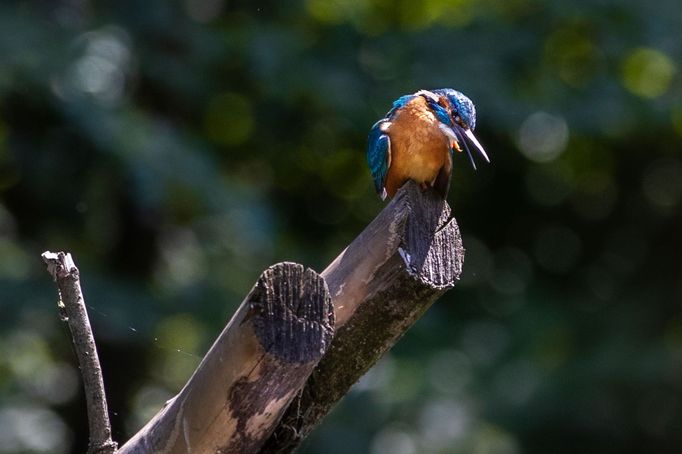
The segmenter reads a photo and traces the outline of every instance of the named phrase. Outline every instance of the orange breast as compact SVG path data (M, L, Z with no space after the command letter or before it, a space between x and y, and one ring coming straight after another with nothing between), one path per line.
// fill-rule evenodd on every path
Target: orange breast
M427 107L425 99L419 96L406 105L393 121L387 132L390 138L391 146L391 161L386 180L386 190L389 196L393 197L396 191L409 179L419 183L424 183L432 185L441 168L445 167L448 174L452 167L448 139L438 127L439 121Z

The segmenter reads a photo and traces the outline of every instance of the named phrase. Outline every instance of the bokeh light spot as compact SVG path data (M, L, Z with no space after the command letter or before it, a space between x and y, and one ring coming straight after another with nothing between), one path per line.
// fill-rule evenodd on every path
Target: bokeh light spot
M497 391L499 396L510 404L516 406L522 406L530 399L540 383L541 379L539 371L536 365L532 362L525 359L521 359L512 362L504 366L497 374L495 378Z
M473 16L472 2L469 0L428 0L420 2L416 2L407 0L399 3L402 18L405 25L411 28L424 28L437 23L450 26L461 26L465 25L471 21Z
M60 454L68 452L71 444L70 435L67 428L59 416L48 409L30 406L8 406L0 410L0 452L14 453L23 452Z
M186 352L196 352L200 346L203 340L203 328L190 314L179 314L163 319L159 324L156 330L156 336L164 342L171 342Z
M370 450L371 454L415 454L418 452L416 444L413 436L405 431L394 427L387 427L379 432L373 439Z
M86 42L84 53L72 64L70 76L71 85L77 90L91 96L102 104L109 105L115 103L121 99L125 90L126 76L131 70L131 52L128 46L130 39L125 31L117 27L107 27L83 34L77 41ZM56 94L63 94L62 89L58 89Z
M53 364L48 344L39 334L30 330L15 331L8 339L6 345L7 351L13 353L4 358L9 370L17 379L21 384L29 384L31 379L36 376L44 374Z
M13 240L0 236L0 278L8 278L14 280L21 280L26 278L29 274L31 267L31 259L25 250L20 247L19 243Z
M510 342L510 333L503 325L487 321L475 321L469 323L462 332L461 339L461 345L467 355L473 363L484 366L493 364L507 348Z
M673 107L671 111L671 122L675 131L682 137L682 104Z
M413 359L396 358L391 366L392 368L387 385L380 389L384 401L393 403L406 402L415 399L421 387L423 382L426 378L423 372L423 366L417 361Z
M559 28L551 34L546 43L545 50L547 57L561 79L568 84L574 86L583 86L595 72L596 48L583 27L570 26Z
M223 8L224 0L186 0L185 5L188 16L198 22L205 23L209 22L217 18L220 14Z
M132 404L132 418L129 422L128 432L133 433L153 417L173 395L166 389L156 386L144 386L138 390L133 399Z
M668 322L664 335L664 343L666 348L670 353L672 355L679 360L682 360L682 315L681 315Z
M194 317L188 314L179 314L164 319L157 325L155 342L160 351L164 353L156 358L159 363L159 375L169 387L178 388L182 386L190 376L198 364L200 358L196 354L204 339L204 328Z
M386 388L391 381L393 380L395 371L395 361L389 351L383 358L382 358L364 375L352 386L352 391L380 391Z
M307 10L312 17L321 22L325 22L335 24L353 20L359 20L367 6L367 1L343 0L307 0L306 3Z
M547 162L552 161L558 157L564 150L567 144L569 136L569 129L567 124L563 117L552 115L548 113L540 111L534 113L527 117L522 124L518 133L517 142L520 151L529 159L536 162Z
M451 446L464 437L469 429L473 419L469 409L464 402L447 399L439 399L428 402L424 407L419 418L419 425L420 431L423 441L429 452L438 452L446 447Z
M486 424L477 431L471 449L467 451L472 454L516 454L520 451L517 443L513 436L499 427L488 424Z
M445 395L455 396L462 393L473 378L473 370L471 362L467 355L459 351L453 350L443 350L435 354L429 362L429 378L433 387L441 393Z
M193 285L205 277L207 267L204 253L194 232L188 229L167 227L161 230L159 241L160 260L157 266L156 277L159 284L168 289L175 290Z
M27 378L25 384L29 389L32 394L40 397L46 401L55 404L63 404L69 401L75 397L79 390L79 376L75 369L70 365L65 363L50 363L46 364L42 371Z
M206 132L210 138L217 143L222 145L231 146L242 144L250 137L253 130L253 109L249 100L243 96L233 93L223 93L210 100L205 116L204 124Z
M655 162L645 171L642 183L642 188L645 195L651 204L660 209L667 210L673 209L679 204L682 199L682 161L674 159L669 159L665 158Z
M646 98L654 98L660 96L666 92L669 87L676 70L674 62L665 54L659 50L648 48L637 48L630 53L625 59L622 66L622 81L625 87L634 94Z

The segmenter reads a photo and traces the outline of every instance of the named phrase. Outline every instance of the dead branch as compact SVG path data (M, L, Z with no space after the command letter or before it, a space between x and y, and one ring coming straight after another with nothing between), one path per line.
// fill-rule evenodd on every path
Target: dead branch
M108 454L116 452L117 444L112 440L111 430L101 368L81 288L78 270L70 254L62 252L55 253L47 251L42 254L42 258L58 287L60 316L68 325L72 338L83 380L86 400L89 426L89 444L88 453L97 454Z
M119 454L138 453L248 453L257 452L273 430L289 403L301 389L312 370L329 346L333 333L333 309L325 282L316 272L294 263L281 263L268 268L263 274L204 358L198 368L183 389L153 419L119 450Z
M408 182L380 214L329 266L322 274L328 284L336 318L336 334L330 348L313 372L302 391L290 405L273 433L260 453L287 453L296 448L300 443L351 387L416 321L436 299L455 284L461 272L464 252L458 227L448 205L432 191L423 192L414 182Z
M461 272L464 254L459 230L448 205L432 191L424 191L409 181L369 226L320 275L298 264L283 263L272 266L265 271L179 394L165 405L156 416L120 449L119 453L180 453L191 452L252 453L288 453L295 449L350 388L418 319L439 296L454 286ZM94 452L113 452L116 446L111 439L100 369L98 363L99 380L89 377L91 365L82 365L91 422L91 449L108 449ZM83 302L76 268L68 254L46 252L43 256L65 299ZM75 344L83 326L89 327L85 310L82 306L81 322L75 323L76 316L66 311ZM92 333L81 362L97 362ZM89 392L91 379L100 393ZM104 431L97 420L107 422Z

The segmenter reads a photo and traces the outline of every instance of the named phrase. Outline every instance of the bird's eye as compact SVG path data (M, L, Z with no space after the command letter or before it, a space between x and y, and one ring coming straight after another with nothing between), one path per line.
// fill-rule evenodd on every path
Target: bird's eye
M462 120L460 116L458 115L456 116L455 117L455 121L459 124L463 123L462 122Z

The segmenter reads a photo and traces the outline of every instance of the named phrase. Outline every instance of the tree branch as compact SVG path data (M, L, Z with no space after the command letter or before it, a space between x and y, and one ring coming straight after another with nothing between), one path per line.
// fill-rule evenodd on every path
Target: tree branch
M334 307L337 331L330 348L313 372L302 391L290 405L273 433L260 453L287 453L295 449L316 425L347 392L350 388L416 321L436 299L455 284L461 272L464 252L458 227L448 205L432 191L423 192L414 182L408 182L380 214L329 266L322 274L328 284Z
M264 272L183 389L144 427L119 450L119 454L205 452L238 453L242 452L287 453L295 449L359 378L405 333L439 296L454 286L461 272L464 252L458 227L446 202L431 191L425 192L409 181L369 226L320 275L298 264L283 263L272 266ZM43 257L65 300L65 311L84 375L91 434L90 452L115 452L116 444L112 441L100 370L78 280L78 272L69 254L45 252Z
M42 254L42 258L58 287L60 316L68 324L77 356L84 384L89 425L89 444L88 453L107 454L116 452L117 444L112 440L110 424L101 369L92 331L86 309L79 278L79 272L70 254L62 252L55 253L47 251Z
M178 395L170 401L153 419L119 450L119 454L138 453L198 453L209 452L232 453L256 453L267 439L290 402L300 390L311 372L330 344L333 334L334 314L326 284L316 272L294 263L281 263L268 268L263 274L204 358L192 377Z

